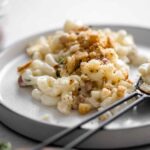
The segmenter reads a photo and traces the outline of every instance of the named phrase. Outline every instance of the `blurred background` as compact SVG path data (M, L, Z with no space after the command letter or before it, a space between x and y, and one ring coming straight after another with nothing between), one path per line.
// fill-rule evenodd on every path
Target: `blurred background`
M65 21L69 19L74 20L78 20L86 24L118 24L147 27L150 28L150 0L0 0L0 46L1 50L19 40L34 34L54 28L61 27ZM14 147L29 146L35 143L22 137L0 124L0 139L11 142Z
M150 1L148 0L0 0L0 3L4 2L7 3L4 7L0 6L0 15L2 11L3 13L0 18L0 25L3 31L4 37L4 43L3 41L4 46L8 46L18 40L33 34L54 28L62 26L66 19L78 20L84 23L88 23L90 24L94 23L99 24L124 24L140 26L150 27Z

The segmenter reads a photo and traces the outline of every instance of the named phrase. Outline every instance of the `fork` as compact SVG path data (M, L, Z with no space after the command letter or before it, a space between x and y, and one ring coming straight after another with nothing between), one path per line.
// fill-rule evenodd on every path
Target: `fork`
M72 127L73 128L68 128L53 136L48 138L38 145L32 148L32 150L41 150L43 147L53 145L55 144L55 142L61 139L67 135L70 134L80 128L81 128L81 126L87 123L103 114L112 109L127 101L128 101L132 98L137 98L135 101L128 105L116 114L114 115L110 118L103 122L96 128L92 130L89 130L84 133L77 138L66 145L61 149L68 150L70 150L74 148L83 142L91 136L95 134L96 132L101 130L107 125L122 115L129 110L135 106L139 105L139 104L145 100L147 99L145 98L150 98L150 93L148 93L144 91L140 88L140 86L143 82L142 78L140 76L135 86L135 91L132 93L128 95L124 98L120 100L117 101L103 110L95 113L90 116L89 117L78 124Z

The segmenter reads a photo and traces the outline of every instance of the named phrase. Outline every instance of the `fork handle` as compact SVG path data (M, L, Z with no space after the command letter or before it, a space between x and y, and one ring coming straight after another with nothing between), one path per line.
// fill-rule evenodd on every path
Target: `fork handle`
M118 101L117 101L110 106L109 105L106 109L99 112L97 112L85 120L84 120L80 123L71 128L68 128L53 136L48 138L48 139L45 140L41 143L33 148L32 150L41 150L42 148L48 146L46 145L50 145L54 144L54 143L62 138L67 135L79 128L84 124L92 120L108 111L117 106L130 99L136 96L142 96L141 94L136 91L128 95L124 98Z
M140 97L132 103L130 104L125 108L120 111L120 112L113 116L109 119L105 121L95 129L94 130L90 130L85 133L78 138L74 140L68 144L64 147L64 150L69 150L80 144L80 143L84 141L97 132L102 129L107 125L113 121L121 116L129 110L135 106L139 105L142 101L143 102L144 99L145 101L145 98L149 97L145 95L141 95L141 97Z

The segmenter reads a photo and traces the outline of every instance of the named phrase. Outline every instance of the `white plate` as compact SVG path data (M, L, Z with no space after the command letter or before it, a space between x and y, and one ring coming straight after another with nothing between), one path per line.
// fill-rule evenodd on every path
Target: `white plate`
M57 110L53 108L46 107L31 98L31 89L27 88L19 88L17 82L18 75L17 74L17 66L24 63L28 59L25 53L25 49L29 42L35 39L41 35L46 35L54 32L54 30L48 32L39 34L25 39L15 44L4 50L4 51L0 56L0 98L1 102L0 109L0 117L3 122L8 126L20 133L26 136L36 140L43 140L49 136L51 136L55 134L61 130L67 127L71 127L79 122L88 116L80 116L76 113L66 116L62 114ZM87 149L88 148L109 148L124 147L135 146L149 143L150 134L147 132L150 128L150 120L149 115L150 117L150 101L142 104L136 109L132 110L106 127L106 130L99 132L87 141L79 146ZM93 26L97 28L109 27L114 30L124 29L134 36L135 41L138 47L139 51L149 54L150 42L149 43L150 35L150 30L148 29L134 27L124 26L113 26L107 25L105 26ZM93 122L87 125L86 128L93 128L99 124L98 120ZM47 122L42 121L42 116L45 114L49 114L49 121ZM69 139L65 139L57 144L61 145L65 144ZM81 129L75 134L79 134L86 129Z

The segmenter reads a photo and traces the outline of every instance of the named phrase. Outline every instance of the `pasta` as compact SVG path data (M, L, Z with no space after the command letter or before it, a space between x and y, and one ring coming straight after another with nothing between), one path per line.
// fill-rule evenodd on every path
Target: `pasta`
M146 64L142 64L139 68L139 71L142 77L143 81L144 81L140 87L142 90L148 93L150 93L150 63L144 63Z
M33 43L27 48L27 53L30 59L30 61L18 67L19 77L18 81L20 86L33 86L32 97L38 100L44 105L51 106L55 106L62 114L70 114L72 110L77 110L81 114L86 114L93 110L103 110L107 106L123 97L127 94L133 91L134 88L133 83L129 76L129 64L137 64L131 56L131 54L138 55L132 36L127 33L126 31L122 30L115 32L110 29L103 29L95 30L89 27L69 21L67 21L64 26L64 30L55 32L55 33L45 37L43 36ZM145 75L145 80L147 80L146 75L148 70L140 69L142 74ZM107 116L111 116L110 112L105 115Z

